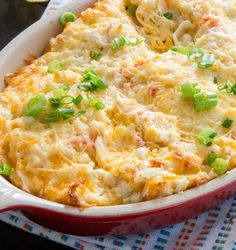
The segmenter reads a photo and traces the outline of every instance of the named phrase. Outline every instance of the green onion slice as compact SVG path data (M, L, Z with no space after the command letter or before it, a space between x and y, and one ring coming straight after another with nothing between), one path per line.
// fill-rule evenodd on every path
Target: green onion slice
M213 54L205 54L207 55L203 55L203 56L198 63L198 68L203 69L209 68L213 66L215 62L215 58Z
M91 59L95 59L96 60L101 58L102 57L102 53L98 51L90 51L89 55Z
M203 145L207 146L211 146L214 138L218 135L217 134L213 129L208 128L204 130L200 133L199 134L197 137L197 138Z
M209 154L208 157L208 165L210 165L210 167L215 160L216 160L217 156L215 152L213 152Z
M54 74L58 72L59 71L63 70L63 63L61 61L57 60L55 60L51 61L48 65L48 72Z
M236 95L236 83L233 83L231 87L231 92L232 94Z
M51 104L52 107L59 107L61 103L59 99L55 98L49 98L49 100Z
M139 44L144 41L143 40L143 39L139 37L135 37L131 38L122 36L116 38L112 41L110 46L111 50L116 51L123 48L123 47L128 46L134 46Z
M201 48L194 48L190 50L188 54L188 58L192 60L195 59L199 58L204 56L204 50Z
M206 94L205 92L206 98L206 104L205 109L210 109L216 107L218 103L218 98L216 94L217 93L211 92L207 92Z
M77 113L79 116L85 114L86 114L86 110L79 110Z
M126 41L125 37L121 36L121 37L116 38L112 41L110 46L111 50L112 50L114 51L122 48L126 45Z
M216 158L214 162L211 164L211 168L212 167L214 172L219 175L224 174L228 169L228 164L224 159L220 158Z
M62 14L59 19L60 24L64 27L66 24L66 23L70 22L74 22L76 19L76 15L72 12L66 12Z
M201 91L200 86L199 87L198 83L186 83L181 86L182 96L185 100L186 99L190 97L194 97L193 96Z
M83 82L78 85L78 88L83 91L87 92L89 91L93 91L97 90L97 88L93 83L92 81L86 81L88 82Z
M0 168L0 175L9 176L10 176L12 172L12 168L9 164L5 163L1 165Z
M62 86L55 88L54 88L52 93L55 98L59 99L66 95L70 89L71 88L67 85L62 85Z
M71 118L73 115L74 117L74 109L70 108L59 108L58 110L61 116L64 120Z
M216 76L214 76L213 81L214 84L218 84L219 82L218 77Z
M57 110L52 111L51 113L47 114L42 118L42 122L45 123L49 123L58 122L60 119L60 112Z
M193 96L194 98L194 102L195 110L199 112L204 110L213 108L217 106L218 102L218 98L216 94L212 92L205 93L199 92L201 93L198 93Z
M62 104L70 104L74 101L74 97L70 95L67 95L60 98L61 105Z
M82 102L83 98L83 96L82 95L78 95L77 97L73 99L73 103L76 105L80 104Z
M184 55L189 55L189 53L191 50L191 48L190 47L180 46L173 46L171 49L172 51L177 52Z
M222 125L223 127L228 129L229 128L230 128L233 123L233 120L232 120L228 118L226 118L222 123Z
M231 83L226 83L224 84L220 84L218 87L219 90L224 91L227 93L231 94L236 95L236 83L230 84Z
M38 94L30 99L23 109L23 114L26 116L31 116L35 118L39 116L46 107L47 105L47 101L46 97L42 94Z
M83 72L82 73L83 78L84 82L83 82L77 87L80 89L84 91L93 91L99 89L103 89L101 90L108 88L108 86L107 82L100 77L91 69L88 69Z
M167 12L162 15L167 19L172 20L173 18L173 13L169 12Z
M137 5L129 3L127 5L126 3L126 7L125 5L127 11L130 15L135 16L136 15Z
M94 104L94 108L97 110L101 110L105 108L105 105L101 102L97 102Z

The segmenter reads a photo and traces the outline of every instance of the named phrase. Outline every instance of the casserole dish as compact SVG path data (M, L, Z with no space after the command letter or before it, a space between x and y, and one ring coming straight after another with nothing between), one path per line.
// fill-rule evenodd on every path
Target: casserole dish
M0 177L0 205L0 210L4 211L12 209L20 209L24 211L27 217L38 223L53 229L67 233L81 235L113 235L128 234L151 230L152 229L169 225L187 219L200 213L218 204L236 193L236 182L235 178L236 170L234 169L227 173L227 174L196 188L167 197L134 204L88 208L81 211L77 208L72 207L48 201L35 197L20 190L9 183L2 177ZM29 51L32 51L38 55L40 55L49 38L57 34L60 29L57 22L60 12L36 23L16 38L1 52L0 75L2 84L6 73L13 72L21 66L22 58L26 58ZM61 12L78 9L79 13L93 1L81 1L79 4L77 1L61 9Z

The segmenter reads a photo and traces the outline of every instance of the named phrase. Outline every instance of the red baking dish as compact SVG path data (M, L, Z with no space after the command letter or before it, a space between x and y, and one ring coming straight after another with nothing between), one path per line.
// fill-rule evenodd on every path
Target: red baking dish
M60 204L42 199L29 194L17 188L0 176L0 212L11 210L22 210L27 217L37 223L58 231L71 234L87 236L104 235L114 235L129 234L148 231L157 228L167 226L188 219L216 206L223 201L236 194L236 169L235 169L222 176L198 187L171 196L144 202L134 204L100 207L93 207L82 210L82 211L75 207ZM58 24L58 18L60 14L65 11L77 11L78 14L93 3L95 1L89 0L76 0L64 7L57 13L49 17L42 19L30 27L18 36L8 45L1 51L0 74L1 83L3 88L4 77L7 73L13 72L22 66L23 61L22 58L26 58L29 51L33 51L36 55L40 55L45 47L50 37L54 36L60 32L60 28Z

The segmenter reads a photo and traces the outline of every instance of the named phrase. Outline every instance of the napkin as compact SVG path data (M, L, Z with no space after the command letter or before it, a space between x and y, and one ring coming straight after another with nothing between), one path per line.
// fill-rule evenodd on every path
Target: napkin
M177 250L236 250L236 197L233 197L217 207L205 213L184 222L165 228L151 231L151 232L132 235L127 235L116 237L83 237L68 235L51 230L36 224L29 220L19 211L11 211L0 214L0 220L26 231L44 238L66 245L75 249L84 250L106 250L110 249L121 250ZM57 10L60 6L74 0L51 0L43 16L49 15L53 12Z

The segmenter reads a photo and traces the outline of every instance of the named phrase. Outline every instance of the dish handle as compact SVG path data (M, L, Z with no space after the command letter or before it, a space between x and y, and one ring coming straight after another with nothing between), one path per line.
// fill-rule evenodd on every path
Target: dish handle
M1 212L20 209L21 210L29 210L34 211L49 210L53 211L58 208L63 209L64 205L48 201L32 195L21 190L11 184L11 183L1 176L0 177L0 212Z
M14 197L16 195L16 191L12 188L10 186L7 182L8 181L1 176L0 177L0 212L4 211L13 206L17 205L17 203Z
M31 202L30 201L29 197L23 192L14 186L9 182L1 176L0 177L0 212L2 212L15 209L20 209L29 206Z

